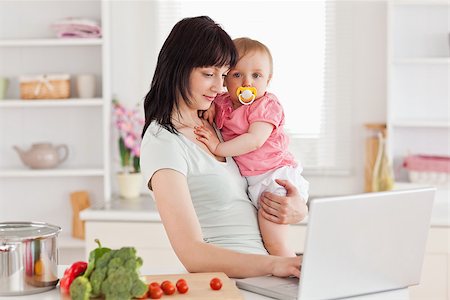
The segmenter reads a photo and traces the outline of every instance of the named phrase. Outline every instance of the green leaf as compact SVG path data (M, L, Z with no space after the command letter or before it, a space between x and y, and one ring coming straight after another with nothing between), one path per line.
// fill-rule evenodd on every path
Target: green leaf
M125 145L123 137L120 137L119 140L119 148L120 152L121 162L122 167L126 167L130 165L130 151Z
M139 173L140 171L140 161L139 157L135 156L133 158L133 165L135 172Z

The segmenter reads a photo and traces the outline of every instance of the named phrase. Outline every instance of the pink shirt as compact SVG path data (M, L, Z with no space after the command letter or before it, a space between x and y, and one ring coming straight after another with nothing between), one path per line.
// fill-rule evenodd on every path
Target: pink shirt
M258 121L267 122L274 125L274 129L267 140L260 148L249 153L234 157L234 159L239 167L240 171L243 176L252 176L259 175L283 166L297 166L294 156L288 151L289 138L284 132L283 128L284 124L284 113L281 105L275 95L267 93L263 96L249 105L243 105L234 110L232 106L232 102L228 94L224 93L217 96L214 101L216 111L215 122L218 129L220 129L224 140L227 141L247 132L251 123Z

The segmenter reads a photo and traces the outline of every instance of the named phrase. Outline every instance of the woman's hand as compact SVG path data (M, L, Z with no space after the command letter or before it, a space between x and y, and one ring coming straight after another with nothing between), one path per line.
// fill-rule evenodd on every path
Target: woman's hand
M295 276L299 278L300 276L301 265L303 256L299 256L295 257L274 257L274 261L272 270L271 274L278 277L282 277Z
M295 224L303 220L307 216L308 210L304 199L300 195L296 187L287 180L276 179L277 183L286 189L286 196L281 196L268 192L263 192L260 198L260 206L259 213L266 219L272 222L280 224Z

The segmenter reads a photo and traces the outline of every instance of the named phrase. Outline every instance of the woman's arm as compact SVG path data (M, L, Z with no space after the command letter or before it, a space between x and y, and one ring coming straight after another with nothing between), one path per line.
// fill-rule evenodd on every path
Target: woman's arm
M284 224L295 224L303 220L308 215L308 208L305 200L300 195L296 187L292 183L287 180L280 180L278 179L275 181L286 189L286 196L281 196L268 192L261 193L260 202L260 206L259 213L266 219L275 223Z
M237 156L251 152L261 147L266 141L272 133L274 126L273 124L266 122L258 121L250 124L248 132L238 136L228 141L221 143L217 138L216 134L203 126L196 128L194 132L198 135L198 140L204 143L213 154L224 157Z
M177 171L170 169L161 169L154 174L151 180L151 184L160 216L173 249L182 263L189 272L223 272L232 277L248 277L272 274L281 277L293 275L298 277L300 273L299 268L301 261L301 257L279 257L267 255L243 254L203 242L201 229L191 200L186 177Z

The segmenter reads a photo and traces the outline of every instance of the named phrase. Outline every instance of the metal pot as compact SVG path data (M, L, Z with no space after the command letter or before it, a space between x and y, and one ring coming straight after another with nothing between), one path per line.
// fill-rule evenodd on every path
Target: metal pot
M57 226L38 222L0 222L0 296L4 296L25 295L43 292L53 288L58 284L57 269L58 262L57 241L57 237L62 228Z

